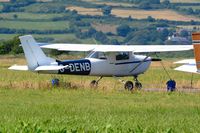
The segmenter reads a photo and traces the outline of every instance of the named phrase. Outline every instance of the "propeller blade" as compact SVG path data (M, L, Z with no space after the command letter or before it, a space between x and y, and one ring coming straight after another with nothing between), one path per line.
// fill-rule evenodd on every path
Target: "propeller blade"
M162 61L162 59L156 58L152 58L152 60L153 62Z

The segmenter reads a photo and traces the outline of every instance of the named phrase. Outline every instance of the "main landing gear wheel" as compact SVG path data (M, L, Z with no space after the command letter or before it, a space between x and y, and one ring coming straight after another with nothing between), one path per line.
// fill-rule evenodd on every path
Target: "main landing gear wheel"
M124 87L126 90L131 91L132 91L134 87L133 82L129 81L127 81L126 83L125 81Z
M142 90L142 84L138 81L135 82L135 87L140 90L141 88Z
M134 85L132 81L129 81L125 82L124 87L126 90L131 91L135 88L134 87L139 90L143 89L142 88L142 84L138 81L137 76L134 76L134 81L135 81Z
M143 89L142 88L142 84L138 81L137 77L139 76L134 76L135 83L135 87L139 90Z

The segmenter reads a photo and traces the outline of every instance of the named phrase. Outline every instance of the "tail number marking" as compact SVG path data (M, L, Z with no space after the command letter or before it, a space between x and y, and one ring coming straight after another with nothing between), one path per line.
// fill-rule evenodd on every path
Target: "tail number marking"
M70 72L76 72L89 71L91 70L91 67L89 63L87 62L83 63L69 63L69 66Z

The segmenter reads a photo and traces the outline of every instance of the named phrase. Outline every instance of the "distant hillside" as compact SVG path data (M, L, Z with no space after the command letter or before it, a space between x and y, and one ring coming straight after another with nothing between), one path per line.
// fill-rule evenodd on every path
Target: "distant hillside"
M94 0L36 0L17 0L17 2L5 2L1 1L0 6L0 47L6 48L5 44L10 43L5 40L11 39L15 36L30 34L36 37L37 41L45 42L87 43L92 44L96 43L101 44L127 44L131 45L140 44L148 45L155 44L165 44L169 36L176 35L185 38L191 43L190 32L198 30L200 23L200 3L195 3L198 1L175 1L143 0ZM169 41L167 42L171 44L175 44ZM190 28L186 27L190 24Z

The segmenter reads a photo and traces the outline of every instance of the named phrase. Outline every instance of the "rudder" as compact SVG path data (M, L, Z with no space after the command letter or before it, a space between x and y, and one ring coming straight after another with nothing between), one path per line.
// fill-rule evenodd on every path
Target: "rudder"
M200 33L192 33L192 39L194 50L194 55L196 63L197 70L200 70Z
M21 46L22 45L26 60L27 61L29 70L34 70L39 66L45 65L49 65L50 63L55 62L55 60L46 56L40 47L35 40L31 35L25 35L27 36L23 36L19 37L21 42Z

